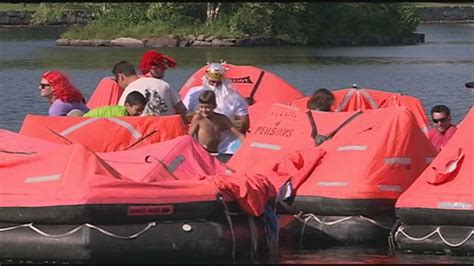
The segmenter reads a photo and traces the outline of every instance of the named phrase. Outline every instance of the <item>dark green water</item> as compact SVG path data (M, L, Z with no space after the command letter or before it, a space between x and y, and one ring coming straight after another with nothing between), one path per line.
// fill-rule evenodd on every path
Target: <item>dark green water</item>
M167 72L165 77L175 89L179 89L190 75L207 62L225 59L230 63L254 65L273 72L280 76L307 94L318 88L324 87L332 89L346 88L355 83L361 86L403 93L415 96L421 99L427 112L434 104L446 104L451 108L454 122L460 121L474 102L474 90L464 88L464 83L474 80L474 24L461 25L421 25L417 31L426 34L426 43L409 46L335 47L329 48L307 47L263 47L241 48L164 48L159 50L175 58L178 63L178 67ZM88 97L101 78L110 74L112 66L120 60L126 60L136 64L145 48L56 47L54 41L64 29L60 28L39 29L17 28L0 28L0 77L1 107L0 128L17 131L20 127L26 113L46 114L48 106L47 102L39 96L37 89L41 74L46 70L59 69L69 74L72 80ZM392 253L385 248L339 247L314 250L304 250L285 247L281 249L279 254L265 262L295 263L474 263L474 258L463 256Z

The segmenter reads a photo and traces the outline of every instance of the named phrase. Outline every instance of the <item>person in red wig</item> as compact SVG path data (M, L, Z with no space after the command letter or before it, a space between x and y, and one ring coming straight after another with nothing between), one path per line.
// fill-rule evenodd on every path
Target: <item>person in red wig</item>
M176 68L176 60L171 57L160 53L154 50L150 50L145 52L142 57L140 61L139 68L144 76L162 79L164 78L164 74L168 67L172 68Z
M138 91L146 98L147 103L141 116L146 116L153 115L157 116L166 115L180 114L184 122L188 122L186 115L188 110L184 105L181 100L178 93L170 87L168 83L161 79L152 77L144 76L140 77L136 74L134 66L124 60L115 65L112 72L113 72L119 85L125 89L118 102L118 105L124 105L126 97L133 91Z
M38 88L41 96L47 98L50 103L48 114L51 116L63 116L75 114L79 115L89 111L89 109L85 104L85 100L82 93L76 88L64 74L58 71L48 71L43 74Z

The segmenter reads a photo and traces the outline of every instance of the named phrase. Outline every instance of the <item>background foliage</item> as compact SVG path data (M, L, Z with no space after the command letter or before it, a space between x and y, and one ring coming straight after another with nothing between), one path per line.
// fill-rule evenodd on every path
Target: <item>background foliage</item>
M247 36L272 37L288 43L301 44L315 44L324 43L328 38L341 37L349 39L362 39L370 35L380 35L392 37L401 37L415 31L420 19L416 15L414 5L399 3L371 3L367 2L355 3L346 2L340 3L312 3L308 2L286 3L258 2L220 3L217 15L213 20L208 15L210 4L203 2L162 2L154 3L41 3L33 17L33 23L42 24L60 19L64 14L78 10L85 10L91 13L93 18L88 25L74 27L61 37L79 39L102 39L128 36L136 38L154 37L166 34L185 35L192 34L196 35L203 34L222 38Z

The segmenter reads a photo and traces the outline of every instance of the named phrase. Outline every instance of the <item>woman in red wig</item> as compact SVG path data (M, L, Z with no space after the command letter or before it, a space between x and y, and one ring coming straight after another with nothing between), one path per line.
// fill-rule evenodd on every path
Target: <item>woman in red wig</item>
M84 113L90 110L85 104L85 100L81 92L76 88L74 86L64 74L58 71L48 71L43 74L39 87L40 95L48 99L50 103L48 114L51 116L65 116L71 113L77 112Z

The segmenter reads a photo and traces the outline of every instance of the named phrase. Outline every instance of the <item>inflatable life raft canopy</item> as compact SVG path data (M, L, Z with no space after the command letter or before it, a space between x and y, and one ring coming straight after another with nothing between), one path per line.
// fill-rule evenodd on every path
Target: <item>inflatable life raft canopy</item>
M120 87L113 77L104 77L98 84L93 93L89 99L87 105L89 109L93 109L99 107L109 105L117 105L122 93L123 93L124 89Z
M187 134L187 127L183 122L179 115L161 116L135 117L90 118L82 117L55 117L35 115L28 114L25 118L19 132L20 134L62 144L79 143L96 152L107 152L125 150L163 141Z
M242 97L247 98L247 102L253 103L262 101L267 102L289 104L292 100L305 96L299 90L275 74L269 71L253 66L241 66L224 63L226 69L225 76L232 81L232 84L236 90L240 93ZM208 66L206 65L201 68L191 75L180 90L180 95L182 99L192 87L200 86L204 83L202 79Z
M415 97L398 93L391 92L367 88L360 88L356 86L355 87L332 91L335 97L335 102L332 108L334 112L341 112L365 110L392 107L403 106L409 109L414 115L417 123L424 133L427 134L429 127L429 123L424 111L423 105L419 99ZM307 101L310 99L310 96L307 96L294 100L290 105L302 108L306 108Z
M333 112L305 111L295 107L274 104L266 116L261 119L255 130L248 135L240 148L227 164L236 171L251 171L259 173L268 173L280 159L292 152L305 150L309 147L318 145L325 153L319 163L296 192L295 207L303 211L331 215L343 215L358 214L375 211L371 207L375 201L380 200L381 210L393 209L396 199L416 179L436 153L430 142L416 124L413 114L405 108L397 107L351 112Z
M444 149L436 156L432 162L418 178L408 190L403 193L397 201L396 206L396 215L404 222L410 224L453 225L465 225L474 226L474 143L473 139L474 121L474 109L472 106L463 120L458 126L457 130Z
M109 154L102 159L95 153L81 144L62 145L32 154L13 154L2 156L0 163L0 185L2 189L0 196L0 222L27 223L31 222L72 224L86 222L111 223L121 223L167 219L204 218L213 215L218 205L217 199L221 194L226 201L237 203L246 213L257 216L262 214L265 206L276 195L272 185L264 176L255 174L237 174L229 172L222 173L225 168L217 162L198 145L187 146L188 151L170 151L171 156L162 156L163 160L154 156L160 156L159 152L154 153L147 149L130 151L130 156L123 153ZM209 156L200 160L207 162L207 168L187 161L185 157L189 156L188 160L197 155ZM192 139L187 136L172 142L178 146L181 141L188 144ZM185 175L194 172L211 172L213 175ZM169 143L161 148L156 144L155 149L169 149ZM175 161L181 157L181 165ZM144 161L152 166L143 166ZM150 154L154 155L150 160ZM190 168L185 170L178 168Z

